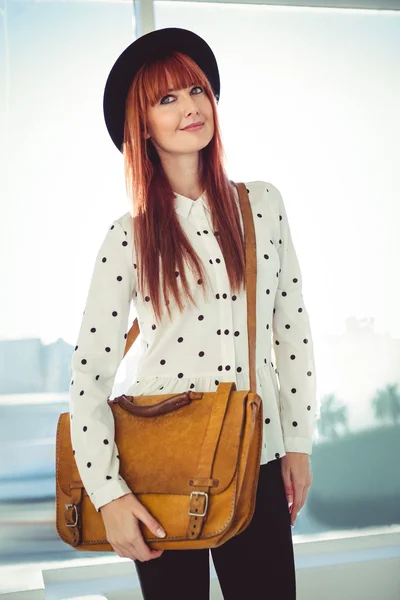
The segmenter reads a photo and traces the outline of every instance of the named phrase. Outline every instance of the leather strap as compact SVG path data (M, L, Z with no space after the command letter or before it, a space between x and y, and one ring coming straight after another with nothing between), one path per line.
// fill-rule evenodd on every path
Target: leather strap
M186 535L188 539L195 539L199 537L203 526L207 517L207 509L210 487L216 487L212 476L212 472L220 437L222 433L223 425L227 408L232 391L236 390L236 384L233 382L220 382L215 393L216 397L213 401L210 417L203 442L200 450L196 476L192 481L191 485L195 488L191 493L189 501L189 521Z
M223 382L218 385L217 393L219 397L213 402L209 422L200 452L196 476L191 482L195 489L191 493L189 503L189 521L186 535L188 539L197 539L200 535L207 516L207 512L210 488L216 484L205 483L207 479L212 480L212 473L215 457L223 427L226 412L231 392L236 390L236 384L232 382ZM247 311L249 360L250 368L250 392L256 393L255 345L256 337L256 248L254 221L246 187L243 183L235 184L238 190L244 228L246 268L246 287Z
M246 289L247 311L248 337L249 370L250 374L250 392L257 393L256 384L256 294L257 272L256 243L254 220L246 186L242 183L235 184L239 193L240 206L242 213L244 229L245 250L246 264Z
M256 287L257 275L256 252L256 245L254 221L248 193L244 183L236 183L231 181L238 190L240 205L243 221L245 248L246 274L247 321L248 325L248 346L249 360L250 382L250 391L256 393L256 369L255 365L256 351ZM138 320L136 317L128 333L123 358L125 356L140 333Z

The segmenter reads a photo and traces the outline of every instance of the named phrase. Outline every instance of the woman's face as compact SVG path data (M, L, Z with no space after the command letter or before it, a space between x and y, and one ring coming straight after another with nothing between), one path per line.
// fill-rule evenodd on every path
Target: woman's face
M147 123L148 133L145 138L151 138L153 143L160 156L164 153L173 154L184 154L198 152L209 144L214 134L214 123L212 107L204 89L199 86L193 85L186 89L170 91L169 95L161 97L153 107L149 107ZM204 126L198 130L186 131L183 128L190 124L199 121L203 122Z

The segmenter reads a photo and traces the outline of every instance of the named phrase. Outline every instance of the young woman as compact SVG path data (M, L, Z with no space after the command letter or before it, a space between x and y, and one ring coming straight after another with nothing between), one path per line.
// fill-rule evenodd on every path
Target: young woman
M126 344L130 306L133 301L139 321L144 351L139 362L137 379L125 393L131 395L172 394L189 390L215 391L221 381L235 381L238 390L249 389L249 381L243 226L237 190L225 173L217 110L220 88L218 66L207 42L187 29L167 28L142 36L123 51L110 72L104 94L105 121L112 140L123 155L130 210L111 223L97 256L72 364L72 379L70 389L71 439L76 462L90 500L103 517L108 540L119 556L134 559L144 599L204 600L209 597L209 550L156 551L149 548L141 536L140 520L155 534L161 526L139 501L119 473L118 449L115 443L113 415L107 403ZM256 353L257 393L262 397L264 422L261 460L255 515L246 530L211 551L224 599L270 598L293 600L296 594L295 573L291 526L305 501L312 480L310 462L316 405L315 366L310 324L302 293L302 278L281 194L273 184L263 181L246 182L254 219L257 250L257 318Z

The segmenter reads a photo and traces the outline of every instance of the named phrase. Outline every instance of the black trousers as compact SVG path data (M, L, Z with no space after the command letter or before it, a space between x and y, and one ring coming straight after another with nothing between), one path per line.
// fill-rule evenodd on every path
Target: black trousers
M134 561L138 575L144 600L208 600L210 587L209 552L211 551L214 564L224 600L296 600L296 585L294 556L290 515L281 473L281 458L260 466L255 512L252 520L246 529L217 548L190 550L165 550L161 557L143 562L138 560Z

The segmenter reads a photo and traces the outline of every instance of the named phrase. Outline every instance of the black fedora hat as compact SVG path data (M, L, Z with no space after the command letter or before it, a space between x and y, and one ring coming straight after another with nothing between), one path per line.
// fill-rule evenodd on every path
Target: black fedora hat
M150 32L140 37L128 46L120 55L114 64L108 76L105 87L103 101L103 109L106 126L111 137L118 150L122 152L124 128L126 99L131 84L137 72L146 61L167 55L173 51L178 51L189 55L199 66L203 70L210 82L217 103L220 95L220 82L218 66L214 55L208 44L199 36L192 31L180 28L165 28Z

